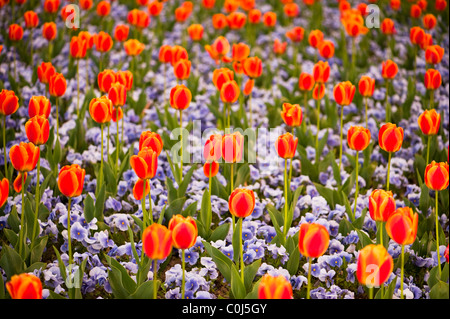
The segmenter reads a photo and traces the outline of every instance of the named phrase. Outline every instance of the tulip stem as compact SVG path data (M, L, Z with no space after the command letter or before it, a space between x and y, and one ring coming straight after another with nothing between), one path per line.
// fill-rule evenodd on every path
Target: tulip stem
M153 299L157 300L157 259L154 259L153 264Z
M79 60L81 59L77 59L77 118L79 115L79 108L80 92L80 87L79 70Z
M252 93L251 91L248 98L249 114L249 126L252 127L252 122L253 124L252 117Z
M243 234L243 218L240 218L240 228L239 232L240 250L240 254L241 272L241 278L243 285L244 283L244 270L243 251L243 238L242 240Z
M435 194L435 205L436 221L435 219L436 225L436 238L437 256L438 264L439 278L441 278L441 265L440 258L439 239L439 228L438 209L438 195L439 193L436 189Z
M185 299L185 249L182 249L182 277L181 294L181 298L184 299Z
M365 119L366 129L368 129L368 99L369 98L365 97Z
M39 155L37 163L36 184L35 194L36 192L35 198L36 206L35 213L35 217L33 231L32 240L34 240L36 236L36 232L38 227L38 219L40 200L41 200L40 195L40 177L39 179L40 173L40 157ZM40 235L38 234L37 234L38 237Z
M21 176L21 188L22 186L21 193L22 198L21 207L21 223L19 237L19 255L22 256L22 252L24 237L23 239L24 233L24 223L25 207L24 196L24 192L25 184L24 186L25 180L25 174L24 172L20 172Z
M56 114L56 133L58 140L59 138L59 115L58 100L59 100L58 97L55 98L56 102L55 100Z
M180 183L182 182L183 178L183 133L182 128L183 130L182 123L182 111L180 108L179 112L180 122L180 129L181 133L180 138L181 145L180 152L180 173L179 171L180 177Z
M386 79L386 83L385 98L385 114L386 118L385 121L386 123L390 122L390 107L388 99L389 95L389 81L390 80Z
M7 158L6 145L6 115L4 115L3 118L3 122L2 133L3 141L4 159L5 173L5 177L8 178Z
M430 108L429 108L430 110L433 109L434 105L434 90L431 90L430 97Z
M116 107L116 131L117 129L116 136L116 168L119 173L119 155L120 149L119 132L119 107Z
M373 287L370 287L369 290L369 299L373 299Z
M339 171L341 170L342 162L343 144L343 114L344 106L341 105L341 109L340 124L341 125L340 130L340 146L339 163Z
M146 188L146 179L144 179L143 182L143 194L141 202L142 204L143 222L143 228L144 230L147 226L147 219L146 206L145 200L146 202L146 194L145 196Z
M71 203L72 199L73 198L69 197L68 204L68 211L67 222L68 240L68 245L69 263L69 267L72 265L73 261L72 251L71 238Z
M404 245L402 245L401 256L401 281L400 286L401 284L401 294L400 298L403 299L404 299L404 293L403 295L404 287L403 279L404 277Z
M284 194L285 200L284 219L283 238L283 242L286 238L287 234L287 226L288 228L287 222L288 216L287 218L288 212L288 198L287 193L288 189L287 182L287 159L285 159L284 168Z
M151 183L149 179L149 207L150 211L149 209L149 214L147 214L151 217L149 218L150 224L153 224L153 218L152 207L151 190Z
M104 126L105 125L101 124L101 162L100 166L99 179L98 183L100 186L98 187L99 191L103 183L103 166L104 148L103 143L104 135L103 130L104 132Z
M167 81L167 68L166 63L163 63L163 72L164 82L163 95L164 107L167 115L168 108L166 95Z
M353 217L357 216L356 215L357 202L359 190L359 183L358 178L359 174L358 170L359 162L359 153L357 150L356 155L355 167L356 173L355 177L356 181L355 192L355 197L354 210Z
M429 163L430 148L431 140L431 135L428 135L427 151L427 158L426 165L430 164Z
M316 164L318 163L320 155L318 150L319 142L320 123L320 99L318 99L316 103L317 103L317 130L315 146L316 154ZM320 85L322 84L317 84ZM320 92L320 87L319 90Z
M311 257L308 257L308 277L307 288L307 292L306 299L310 299L311 282Z
M212 175L211 177L212 171L212 161L209 166L209 187L210 197L212 194Z
M390 187L390 168L391 164L392 152L389 152L388 159L387 177L387 191L389 191Z
M230 194L233 192L234 188L234 177L233 168L234 164L232 162L230 165L230 187L231 185ZM232 213L232 225L233 233L234 235L235 227L235 217Z

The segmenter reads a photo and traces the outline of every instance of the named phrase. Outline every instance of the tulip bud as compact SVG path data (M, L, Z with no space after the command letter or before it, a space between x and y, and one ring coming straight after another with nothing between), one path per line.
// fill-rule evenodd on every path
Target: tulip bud
M382 62L382 75L384 79L393 79L396 75L398 72L398 67L396 63L391 60L387 60Z
M117 77L115 72L109 69L106 69L98 73L97 80L98 85L101 92L106 93L110 90L112 84L116 82L117 82Z
M241 188L236 188L231 194L229 198L228 204L230 212L232 215L238 218L243 218L247 217L251 215L254 209L255 205L255 196L253 190Z
M70 53L72 57L76 59L83 58L86 56L87 48L87 41L82 39L82 38L75 36L73 36L70 43Z
M360 283L370 288L373 287L378 287L388 280L393 270L393 258L387 251L383 245L376 245L370 244L361 249L358 256L356 275Z
M203 154L206 162L210 162L217 161L222 157L222 136L218 134L214 134L209 137L209 138L205 143L204 147L204 151Z
M103 0L104 1L100 1L97 5L96 10L97 15L101 17L104 17L109 15L111 10L111 5L109 1Z
M253 9L248 12L248 17L249 23L253 24L257 24L260 23L262 15L261 11L257 9Z
M216 176L219 170L219 165L218 163L213 161L214 162L206 162L203 167L203 170L205 177L210 178Z
M266 273L262 278L258 287L258 299L292 299L293 297L292 285L290 283L283 275L279 275L274 277Z
M449 187L449 165L446 163L440 162L442 163L437 163L434 161L426 167L425 174L425 183L429 189L436 191L441 191Z
M191 248L195 244L197 239L198 233L197 225L195 221L191 216L185 217L179 214L173 216L169 222L168 228L172 233L172 242L174 247L182 250Z
M13 187L15 192L17 193L21 193L22 189L22 188L25 184L28 176L27 172L22 172L24 173L19 172L13 183Z
M425 33L425 32L421 27L415 26L410 29L410 40L412 44L416 45L420 45L423 40Z
M183 59L181 60L180 60L174 65L173 69L175 77L180 80L185 80L189 78L191 66L191 62L189 60Z
M232 57L233 61L237 61L241 62L245 60L249 57L250 51L250 49L248 45L244 43L236 43L238 44L233 44L232 49Z
M234 75L233 71L227 68L222 68L218 69L213 70L213 82L217 89L220 91L224 83L225 83L234 79Z
M333 93L336 103L342 106L346 106L350 105L353 99L355 92L356 88L355 87L350 81L345 81L347 82L342 82L337 84L334 88Z
M162 45L159 52L159 61L163 63L171 63L172 59L172 49L170 45Z
M311 47L316 48L318 48L320 44L323 40L324 36L322 31L320 30L312 30L309 35L308 37L308 41Z
M145 48L145 45L139 41L135 39L130 39L124 42L124 47L125 51L128 56L135 56L140 55Z
M389 35L395 34L395 25L393 20L389 18L384 18L381 24L381 29L384 34Z
M287 45L287 42L282 42L278 39L275 39L274 42L273 48L273 52L277 55L281 55L285 53Z
M179 61L184 59L188 60L188 55L187 51L184 47L177 45L176 45L171 48L171 61L170 61L172 66L176 66L174 65Z
M133 195L135 199L141 201L144 196L144 180L140 179L138 179L133 188ZM149 196L148 195L150 192L150 184L148 180L145 180L145 196Z
M314 78L311 74L304 72L302 72L299 77L299 82L298 86L301 91L305 92L309 91L313 88L315 83Z
M313 70L313 74L315 82L320 83L326 83L328 80L330 72L330 67L327 61L323 62L324 61L319 61L314 65Z
M315 223L310 224L308 223L302 223L300 227L299 234L299 250L302 255L308 258L316 258L321 256L325 253L328 248L330 239L329 238L329 234L327 230L323 225Z
M46 143L49 137L50 128L49 126L49 122L47 118L43 116L35 116L26 122L25 127L25 131L29 141L37 146L42 145Z
M95 37L94 39L94 43L97 51L100 52L107 52L111 49L113 45L113 41L110 35L104 31L100 31Z
M221 100L225 103L235 103L239 97L240 91L239 87L236 82L236 81L232 80L223 84L221 89L220 92Z
M278 137L275 143L275 147L277 151L278 156L285 159L292 159L295 155L296 148L298 143L298 138L294 138L294 136L290 133L288 132Z
M12 41L19 41L22 39L23 35L23 30L21 26L17 24L11 24L9 27L9 39Z
M112 83L110 88L108 92L108 97L111 101L113 106L121 106L125 105L126 101L127 94L125 86L119 82L114 82L116 83Z
M284 5L283 10L286 16L290 18L294 18L298 16L300 12L299 6L296 3L292 2Z
M403 128L398 127L394 124L390 123L385 123L380 129L378 137L380 148L387 152L397 152L401 147L403 142L404 134Z
M57 12L60 4L60 1L58 0L45 0L44 5L44 11L52 14Z
M260 58L256 57L249 57L251 58L246 58L243 62L243 70L246 75L252 79L259 78L262 74L263 69L262 68L262 62Z
M391 191L386 191L381 189L377 189L371 192L369 199L369 212L372 219L377 222L386 222L389 216L395 211L396 207L395 200Z
M282 107L281 116L285 124L292 127L296 127L301 125L303 117L303 115L301 107L297 104L283 103Z
M142 242L143 250L148 257L149 258L155 260L162 260L166 258L170 253L172 249L172 232L168 230L165 226L155 223L153 223L144 230L142 237Z
M228 27L228 20L226 16L222 13L217 13L212 16L212 24L214 28L215 29L220 30L226 28L224 27Z
M426 88L430 90L434 90L438 89L441 85L442 81L441 75L439 71L434 69L428 69L425 74L424 79L424 83Z
M435 28L436 24L437 23L436 18L433 14L429 13L429 14L424 15L423 19L423 23L424 27L428 30L431 30Z
M120 70L116 72L116 82L118 82L122 84L125 88L128 91L132 89L133 83L133 75L131 71L127 70L124 71Z
M53 75L56 73L55 69L51 62L42 62L40 66L37 67L37 73L39 81L44 84L48 84L51 77Z
M441 115L434 109L431 110L426 110L419 116L418 121L419 126L423 134L428 136L429 135L437 135L439 131L440 127L441 119Z
M35 11L29 10L24 13L24 18L26 27L30 29L32 28L36 28L39 22L39 20L38 16Z
M323 40L320 44L318 48L319 49L319 53L323 58L328 59L332 58L334 56L335 50L334 43L329 40Z
M10 281L6 283L6 287L12 299L42 299L42 285L40 279L34 275L26 273L21 274L12 276Z
M73 165L68 165L61 168L58 178L58 187L61 193L67 197L71 198L80 196L83 190L85 177L85 170L80 168L79 164L71 164Z
M271 11L264 13L263 17L262 17L264 25L267 27L271 28L275 27L275 25L277 21L277 16L275 12L269 12Z
M154 0L149 3L147 9L148 7L148 13L152 16L159 16L163 8L163 2L157 1L159 0Z
M187 29L187 31L192 41L199 41L202 39L204 30L203 26L200 24L191 24Z
M304 28L300 27L295 27L285 33L286 37L287 37L292 41L296 43L300 42L303 40L304 36Z
M425 52L425 57L426 63L431 64L439 64L441 61L443 57L444 53L444 48L438 45L430 45L432 46L428 46Z
M125 24L120 24L116 26L114 30L114 38L116 41L123 42L127 40L129 33L129 26Z

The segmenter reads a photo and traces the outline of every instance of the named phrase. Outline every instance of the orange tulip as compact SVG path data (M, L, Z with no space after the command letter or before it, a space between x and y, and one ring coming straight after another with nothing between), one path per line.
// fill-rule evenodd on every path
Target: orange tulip
M75 23L75 19L77 19L80 17L77 17L78 12L76 8L73 4L68 4L62 8L61 11L61 16L64 23L70 22L73 26L72 29L76 29L78 28L74 25ZM70 18L70 21L67 20Z
M202 0L202 4L206 9L210 9L214 8L215 2L215 0Z
M111 87L113 83L117 82L117 77L115 72L109 69L106 69L98 73L97 80L98 85L101 92L106 93L108 92Z
M188 59L188 55L187 51L184 47L177 45L176 45L171 48L171 65L173 66L179 61L183 59L189 60Z
M404 132L402 127L398 127L394 124L390 123L385 123L380 129L378 138L380 147L387 152L397 152L401 147L403 142Z
M220 69L215 69L213 72L213 82L217 89L220 91L224 83L231 81L234 79L234 75L233 71L227 68L218 68Z
M335 52L335 48L333 42L329 40L323 40L319 46L318 49L319 49L319 53L323 58L328 59L332 58L333 57Z
M390 215L387 221L386 226L386 230L389 236L397 243L401 245L407 245L411 244L415 241L417 233L418 225L418 221L419 215L413 211L410 207L404 207L398 209Z
M437 163L433 160L432 163L427 166L425 172L425 183L429 189L436 191L441 191L449 187L449 165L446 163L440 162L442 163Z
M125 24L120 24L116 26L114 30L114 39L117 41L122 42L126 41L129 35L129 26Z
M181 59L174 65L173 69L175 77L179 80L185 80L189 78L191 66L191 61L190 61L186 59Z
M203 171L205 176L209 178L216 176L219 170L219 165L217 162L213 161L214 162L206 162L203 167Z
M163 8L163 2L157 1L159 0L154 0L149 3L147 7L148 9L149 14L152 16L159 16Z
M434 29L436 25L437 21L435 16L433 14L429 13L429 14L424 15L423 19L423 23L424 27L428 30Z
M120 70L116 72L116 82L118 82L125 86L125 89L128 91L132 89L133 83L133 75L131 71L127 70L124 71Z
M139 142L139 150L141 150L145 147L150 147L153 151L157 153L158 157L161 152L163 148L163 143L162 139L158 133L149 131L145 131L141 133L141 134Z
M40 279L34 275L26 273L21 274L12 276L10 281L6 283L6 287L12 299L42 299L42 285Z
M400 9L401 5L401 0L390 0L390 6L392 10L397 11Z
M370 97L373 95L375 87L375 79L373 79L368 76L362 76L359 81L358 85L359 93L364 97Z
M14 91L2 89L0 93L0 114L4 116L10 115L16 112L19 107L18 101L18 97L16 96Z
M0 208L5 204L8 198L9 192L9 183L8 179L4 178L1 180L0 181Z
M157 165L157 153L149 147L143 147L143 149L139 151L138 155L133 155L130 159L130 163L137 176L142 179L150 179L154 177L156 173Z
M94 43L97 51L100 52L107 52L111 49L113 45L113 41L110 35L104 31L100 31L95 37L94 39Z
M172 242L174 247L182 250L191 248L196 242L198 234L198 230L197 225L195 221L191 216L185 217L179 214L172 217L168 224L168 228L172 233Z
M419 45L422 43L425 33L425 32L421 27L415 26L410 29L410 39L411 43L415 45Z
M79 0L79 4L82 9L84 10L88 10L92 8L93 4L93 0Z
M296 127L301 125L303 117L303 115L301 107L297 104L283 103L282 107L281 116L285 124L292 127Z
M124 48L127 55L131 56L135 56L140 55L145 48L145 44L144 44L139 41L135 39L130 39L124 42Z
M236 82L237 81L232 80L231 81L225 82L222 86L220 93L221 100L225 103L235 103L239 97L240 91L240 89Z
M300 12L299 6L295 3L291 2L284 5L283 10L286 16L290 18L293 18L298 16Z
M185 22L190 16L192 12L192 10L190 10L184 6L181 6L175 9L175 20L180 23Z
M45 11L49 13L56 13L60 4L60 1L58 0L45 0L44 5L44 11Z
M77 59L81 58L85 58L87 50L87 45L88 45L87 41L82 39L82 38L75 36L74 35L71 39L70 46L70 53L73 58Z
M299 234L299 250L302 255L308 258L314 258L322 256L328 248L330 239L329 238L329 234L326 228L322 225L315 223L310 224L308 223L302 223L300 227Z
M217 13L212 16L212 24L214 28L220 30L226 27L228 27L228 20L226 16L222 13Z
M55 23L53 22L46 22L48 23L44 23L43 27L42 32L43 37L48 41L51 41L55 39L57 34L57 28Z
M44 84L48 84L51 77L53 75L56 73L55 69L51 62L42 62L40 66L37 67L37 73L39 81Z
M109 15L111 10L111 5L109 1L103 0L98 3L96 8L96 12L98 16L104 17Z
M290 133L288 132L278 137L275 143L275 147L278 155L279 156L284 159L292 159L295 155L296 150L298 142L298 138L294 138L294 136Z
M162 45L159 52L159 61L163 63L171 63L172 59L172 49L170 45Z
M214 134L209 137L209 138L205 143L204 147L204 151L203 154L206 162L210 162L217 161L222 157L222 136L218 134Z
M395 200L391 191L386 191L381 189L373 190L369 198L369 212L372 219L377 222L386 222L390 215L394 212L396 208L396 204Z
M183 85L178 85L171 89L170 96L170 104L172 108L179 110L183 110L189 107L192 97L191 91L185 86Z
M24 18L26 27L31 29L32 28L36 28L39 22L39 20L38 16L35 11L29 10L24 13Z
M382 33L389 35L395 34L396 30L395 29L395 25L393 20L389 18L384 18L380 26Z
M94 121L100 124L102 124L110 122L112 117L113 105L110 99L107 96L103 96L99 98L94 98L90 101L89 108L89 112L91 116Z
M251 215L254 209L255 205L255 198L254 191L249 189L240 188L236 188L231 194L229 198L228 204L230 212L232 215L238 218L243 218L247 217Z
M253 9L248 12L248 19L249 23L253 24L257 24L260 23L262 15L261 11L258 9Z
M365 150L370 143L371 135L369 130L361 126L352 126L348 131L347 138L349 147L354 150L358 151L362 151Z
M12 146L9 153L10 159L13 166L17 171L22 172L28 172L34 169L37 164L38 159L40 155L40 149L32 143L19 142L20 144Z
M50 95L57 97L60 97L64 95L66 91L67 87L67 83L65 77L60 73L54 73L56 74L52 75L49 81L49 91Z
M304 36L304 29L301 27L295 27L290 30L288 30L285 34L290 40L296 43L300 42L303 40Z
M323 32L320 30L311 30L309 34L308 39L310 46L314 48L318 48L320 44L323 40L324 36Z
M245 25L247 20L247 16L244 13L240 12L232 12L227 16L227 20L229 28L233 30L242 29Z
M275 12L269 12L271 11L264 13L263 17L262 17L264 25L267 27L271 28L275 27L275 25L277 21L277 16Z
M116 107L113 107L112 114L112 118L111 116L112 121L116 123L116 122L120 121L123 117L123 111L121 107L119 105L116 109Z
M21 26L17 24L11 24L9 27L9 39L12 41L19 41L22 39L23 35L23 30Z
M233 44L232 49L232 57L233 61L237 61L242 62L248 58L250 53L250 49L248 45L244 43L236 43L238 44Z
M199 41L202 39L204 30L203 26L200 24L191 24L187 29L189 35L192 41Z
M38 146L46 143L49 137L50 128L49 126L49 122L47 118L43 116L35 116L26 122L25 127L25 131L29 141L35 145Z
M245 84L244 89L243 91L244 95L250 95L252 92L255 82L255 80L253 79L248 79Z
M144 196L146 197L150 192L150 184L148 180L145 180L145 195L143 194L144 192L144 180L140 179L138 179L133 188L133 195L135 199L141 201Z
M85 170L81 168L78 164L74 164L70 165L67 165L61 168L58 178L58 187L61 193L67 197L71 198L80 196L83 190L85 177Z
M274 41L273 50L276 55L281 55L285 53L287 45L287 42L282 42L278 39L275 39Z
M435 109L431 109L433 110L426 110L419 116L418 121L419 126L423 134L428 136L431 135L437 135L439 131L440 127L441 119L441 114L437 113Z
M172 249L172 232L162 225L155 223L153 223L144 230L142 237L142 242L143 250L148 257L149 258L155 260L162 260L166 258L170 253Z
M315 83L314 78L312 75L305 72L302 72L299 77L299 82L298 86L300 90L304 92L309 91L313 88Z
M26 182L28 174L26 172L22 173L19 172L13 183L14 192L19 193L22 191L22 188Z
M445 0L436 0L435 5L435 9L438 11L444 11L446 9L447 5L447 1ZM448 261L448 258L447 259Z
M134 26L139 29L143 29L148 27L150 23L150 18L147 12L138 9L134 9L130 11L129 12L127 16L127 20L129 24Z
M396 75L398 72L398 67L396 63L389 59L387 60L382 62L382 75L384 79L393 79Z
M225 134L222 138L222 156L226 163L234 163L239 162L242 160L244 149L244 138L242 134L238 132L235 132L231 134Z
M314 87L312 95L314 100L319 100L323 98L325 94L325 85L322 83L317 83Z
M431 34L425 33L424 32L423 38L419 45L422 50L426 50L429 46L433 45L433 39Z
M238 10L240 4L240 0L225 0L223 7L226 12L233 12L237 10Z
M244 11L248 11L252 10L255 6L255 0L241 0L240 2L240 6Z
M111 100L113 106L121 106L125 105L126 101L127 94L125 86L119 82L114 82L116 83L112 83L110 88L108 91L108 99Z
M254 79L260 77L262 74L263 69L262 66L262 62L260 58L256 57L252 57L245 59L243 62L243 70L244 72L249 78Z
M439 64L441 61L443 57L444 53L444 48L438 45L430 45L432 46L428 46L425 52L425 55L426 63L431 64Z
M336 103L342 106L346 106L350 105L353 99L356 89L354 85L349 81L344 81L346 82L341 82L337 84L334 88L333 93Z
M370 244L361 249L358 256L356 275L360 283L368 287L378 287L388 280L393 269L393 258L387 251L383 245L376 245Z
M266 273L262 278L259 284L258 289L258 299L292 299L293 297L292 285L290 283L284 276L280 275L274 277Z
M212 45L207 45L206 44L205 49L216 62L218 65L221 60L225 62L228 61L225 56L227 55L230 50L230 45L228 41L225 37L221 36L219 36L213 43Z
M323 83L327 82L330 74L330 67L327 61L323 62L324 61L319 61L314 65L313 70L314 81L317 83Z

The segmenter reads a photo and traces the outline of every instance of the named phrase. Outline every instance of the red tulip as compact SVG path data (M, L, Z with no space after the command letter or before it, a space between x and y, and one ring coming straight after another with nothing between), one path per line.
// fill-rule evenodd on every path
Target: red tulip
M148 257L149 258L155 260L162 260L166 258L170 253L172 249L172 232L162 225L155 223L153 223L144 230L142 237L142 242L143 250Z
M425 174L425 183L429 189L436 191L441 191L449 187L449 165L446 163L440 162L442 163L437 163L434 161L426 167Z
M284 276L280 275L274 277L266 273L262 278L258 287L258 299L293 299L293 294L292 287L290 283Z
M370 131L367 129L361 126L352 126L348 131L347 138L349 147L353 150L360 151L361 151L365 150L370 143L371 135Z
M138 155L131 156L130 161L131 166L135 172L138 177L142 179L150 179L154 177L156 173L157 165L157 153L148 147L144 147L143 149L139 151Z
M50 77L49 82L49 91L50 95L54 96L59 97L63 96L65 94L67 87L67 83L65 77L60 73L55 73Z
M228 204L230 212L233 216L240 218L244 218L250 216L254 210L255 204L255 196L253 190L246 189L242 188L236 188L231 194L229 198Z
M18 101L18 97L16 96L14 91L2 89L0 93L0 114L5 116L10 115L16 112L19 106Z
M50 128L48 119L46 117L37 115L33 117L25 123L25 131L29 141L37 146L42 145L46 143L49 137Z
M195 244L197 239L198 233L197 225L195 221L191 216L185 217L179 214L173 216L169 222L168 228L172 233L172 242L174 247L182 250L191 248Z
M158 157L161 152L163 148L163 143L162 139L159 134L154 132L149 131L145 131L141 133L141 134L139 142L139 150L141 150L145 147L150 147L153 151L157 153Z
M386 191L381 189L377 189L371 192L369 199L369 212L372 219L377 222L386 222L390 215L394 212L396 208L396 204L395 200L391 191Z
M424 135L437 135L439 131L440 127L441 119L441 114L437 113L435 109L431 109L433 110L426 110L419 116L418 121L419 126L421 130Z
M9 192L9 183L8 179L4 178L1 180L0 181L0 208L5 204L8 198Z
M79 164L71 164L73 165L68 165L61 168L58 178L58 187L61 193L67 197L71 198L80 196L83 190L85 177L85 170L80 168Z
M303 118L303 113L301 107L297 104L283 103L282 107L281 116L285 124L292 127L296 127L301 125Z
M388 280L393 270L393 258L389 254L383 245L376 245L370 244L361 249L358 256L356 275L360 283L368 287L378 287Z
M322 256L328 248L329 244L329 234L326 228L322 225L315 223L310 224L308 223L302 223L300 227L299 234L299 250L302 255L308 258L314 258Z
M408 245L414 243L417 234L419 214L413 212L413 210L409 207L404 207L398 209L390 215L387 221L386 226L386 230L389 236L397 243L401 245Z
M385 123L380 129L378 138L380 147L387 152L397 152L401 147L403 142L404 134L403 128L398 127L394 124L390 123Z
M171 89L170 96L170 104L172 108L179 110L183 110L187 108L188 108L192 98L192 95L190 91L186 86L182 85L178 85Z
M275 147L277 151L278 156L285 159L291 159L295 156L295 152L297 147L298 142L298 138L294 138L294 136L290 133L288 132L278 137L275 143Z
M17 171L22 172L28 172L34 169L37 164L38 159L40 155L40 149L32 143L19 142L20 144L12 146L9 152L10 159L13 166Z
M10 281L6 283L6 287L12 299L42 299L42 284L39 278L32 274L24 273L12 276Z
M235 132L231 134L225 134L222 138L222 156L226 163L234 163L239 162L242 160L244 149L243 151L244 145L244 139L243 135L239 132Z
M93 120L98 123L101 124L107 123L111 121L112 115L113 106L111 101L108 97L104 96L103 96L99 98L94 98L90 101L89 108L89 112Z

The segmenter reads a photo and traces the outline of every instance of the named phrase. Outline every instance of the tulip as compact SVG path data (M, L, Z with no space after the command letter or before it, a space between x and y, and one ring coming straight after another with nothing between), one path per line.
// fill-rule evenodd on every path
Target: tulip
M392 81L398 72L398 67L396 63L391 60L387 60L383 62L382 63L382 76L385 80L386 85L385 100L386 118L386 122L389 122L390 120L391 111L390 106L388 102L389 92L389 83L391 79Z
M421 7L417 4L413 4L410 9L410 15L411 17L416 19L420 17L422 13L422 11Z
M214 162L218 161L222 156L222 136L218 134L212 134L206 142L205 142L203 155L204 155L205 160L207 163Z
M244 283L244 262L243 257L242 234L242 227L243 219L251 215L254 209L255 205L255 196L253 190L241 188L236 189L232 191L228 201L229 210L232 215L233 223L233 227L235 223L234 217L240 218L239 228L240 250L241 272L241 279ZM233 234L234 232L234 226L233 228Z
M224 27L228 27L228 20L226 16L222 13L217 13L212 15L212 24L214 28L215 29L220 30L226 28Z
M435 9L438 11L444 11L446 9L447 5L447 1L445 0L436 0L435 5ZM447 253L448 253L448 249L447 248ZM447 255L448 258L448 254Z
M185 289L185 249L189 249L195 244L197 239L198 233L197 225L194 219L190 216L186 217L186 218L179 214L173 216L169 222L168 228L172 233L172 242L174 247L182 250L182 284L181 291L182 299L184 299Z
M45 0L44 5L44 11L48 13L52 13L52 14L57 12L60 4L60 0Z
M230 62L226 56L230 50L231 49L230 45L228 41L225 37L221 36L219 36L213 43L212 45L207 45L204 47L211 57L211 58L215 60L216 64L220 64L220 61L226 62Z
M340 146L339 165L339 169L341 169L342 161L342 150L343 128L343 121L344 113L343 115L344 107L350 105L353 99L356 89L354 85L349 81L341 82L337 84L334 88L333 92L334 98L337 104L341 105L341 115L340 120L341 118L340 141Z
M219 92L220 92L224 83L234 80L234 72L231 70L227 68L218 68L220 69L215 69L213 72L213 77L212 79L213 83Z
M11 147L9 154L11 163L16 170L22 173L24 172L28 172L34 169L37 163L39 156L40 152L39 148L32 143L28 143L22 142L18 145L15 145Z
M281 116L285 124L292 127L297 127L301 125L302 123L303 117L303 113L301 107L297 104L283 103L282 107Z
M145 45L138 40L134 39L130 39L124 42L124 48L127 55L130 56L134 57L141 54L144 49L145 49Z
M283 8L283 10L286 16L290 18L294 18L298 16L300 12L299 6L295 3L291 2L290 3L286 3Z
M42 284L39 278L32 274L26 273L21 274L12 276L10 281L6 283L6 287L12 299L42 299Z
M274 277L266 273L262 278L259 284L258 289L258 299L293 299L293 294L292 287L290 283L283 275L279 275Z
M73 36L70 43L70 52L71 56L77 60L77 115L79 115L79 90L80 86L79 77L79 59L84 58L85 58L87 50L87 45L88 45L87 41L81 38L82 37Z
M11 24L9 27L8 34L9 38L13 43L12 45L14 46L18 41L22 40L23 36L23 29L20 25L16 24ZM14 59L14 74L16 79L17 79L16 62L16 54L13 55Z
M375 87L375 79L373 79L368 76L362 76L359 81L358 85L359 93L364 97L365 103L365 118L366 128L368 128L368 97L370 97L373 95Z
M140 179L138 179L133 188L133 195L135 199L140 201L150 193L150 184L148 180L145 180L145 187L144 184L144 180ZM145 190L145 195L144 192L144 188Z
M37 72L38 78L41 83L49 85L48 84L49 82L51 77L56 73L55 69L51 62L42 62L40 66L37 67Z
M266 27L270 28L274 28L277 21L277 16L275 12L272 12L271 11L264 13L264 15L262 17L263 23Z
M436 25L437 21L435 16L433 14L429 13L429 14L424 15L422 19L423 19L423 23L424 27L428 30L433 30Z
M141 133L141 134L139 142L139 150L141 150L145 147L150 147L153 151L157 153L157 157L160 154L163 148L163 143L162 139L159 134L154 132L149 131L145 131Z
M392 213L396 210L396 204L395 200L391 191L386 191L381 189L377 189L371 192L369 199L369 212L371 217L377 224L377 228L379 228L379 242L384 245L383 236L384 228L384 224Z
M32 41L33 37L33 29L37 27L39 22L39 19L37 13L31 10L24 12L24 17L26 28L30 29L30 39L29 37L30 47L31 65L34 66L33 59L33 45Z
M310 46L317 49L319 48L319 46L323 40L324 36L323 32L320 30L311 30L308 37L308 41ZM315 61L317 61L317 54L316 52Z
M404 134L403 128L398 127L394 124L390 123L385 123L380 129L378 139L380 148L389 153L388 165L387 174L387 190L389 190L390 165L392 153L398 151L401 147L403 142Z
M330 72L330 68L328 62L319 61L314 65L313 70L314 81L317 82L313 92L313 96L317 101L317 131L315 149L318 150L319 139L320 125L320 101L325 93L325 88L324 83L328 81L329 76ZM318 160L320 155L317 151L316 160Z
M84 10L88 10L92 8L93 4L93 0L79 0L79 4L82 9Z
M26 172L22 173L19 172L13 183L13 187L16 193L20 193L22 192L22 188L27 179L28 174ZM34 236L33 237L34 239Z
M386 249L383 245L376 245L370 244L361 249L358 256L356 276L359 282L369 288L370 299L373 299L373 287L378 287L388 280L393 269L393 259Z
M120 70L116 72L116 82L118 82L122 84L125 88L128 91L132 89L133 83L133 74L131 71L127 70L124 71Z
M236 73L240 73L244 72L243 65L244 61L248 58L250 53L250 49L248 45L244 43L236 43L238 44L233 44L232 49L232 53L233 65L236 72ZM255 66L250 64L253 64L251 63L250 62L247 70L253 71ZM234 66L237 65L237 67Z
M154 0L149 3L147 9L148 7L148 11L151 16L159 16L163 8L163 2L157 1L159 0Z
M226 17L228 24L228 25L231 30L235 30L242 29L244 26L246 22L247 18L246 14L241 12L232 12Z
M55 39L57 34L57 28L55 23L53 22L46 22L48 23L44 23L42 33L43 37L49 42ZM51 55L49 57L51 60Z
M178 81L179 80L185 80L189 78L191 66L191 61L190 61L186 59L181 59L175 64L173 70L174 70L174 74L177 79L177 83Z
M425 52L425 59L427 64L439 64L441 61L443 57L444 53L444 48L438 45L432 45L428 47Z
M127 40L129 35L129 26L125 24L119 24L115 27L114 32L114 39L119 42L123 42Z
M431 137L438 134L440 128L441 116L434 108L430 110L426 110L419 116L418 121L419 126L423 134L427 135L428 139L427 148L427 166L429 162L430 149L431 141Z
M311 264L312 258L317 258L321 256L325 253L328 248L330 239L329 238L329 234L326 228L322 225L315 223L310 224L308 223L302 223L300 227L299 234L299 243L298 247L300 252L303 256L307 257L309 266L308 273L307 299L310 299L311 275Z
M209 182L210 186L209 189L211 194L211 181L212 177L216 176L219 170L219 166L218 162L212 161L214 162L206 162L203 167L203 171L205 176L209 178Z
M192 41L200 41L203 37L204 28L203 27L201 24L191 24L187 29L187 31Z
M104 1L100 1L97 5L96 10L97 15L103 18L109 15L111 10L111 6L110 2L103 0Z
M243 156L244 138L242 134L238 132L235 132L231 134L225 134L222 138L222 155L225 162L229 163L233 163L240 162Z
M14 91L2 89L0 93L0 113L3 117L2 130L3 141L5 170L5 176L8 176L7 166L6 145L6 116L10 115L16 112L19 106L18 101L18 97L16 96Z
M5 204L8 198L9 192L9 180L6 178L2 178L4 179L0 180L0 208Z
M154 285L153 290L154 295L153 298L156 299L157 293L157 260L162 260L168 257L171 252L172 248L172 232L162 225L155 223L153 223L144 230L142 237L142 244L144 253L150 258L154 260L153 269L154 273L153 277L153 281Z
M103 71L103 54L107 52L111 49L113 45L113 41L110 35L104 31L100 31L95 37L94 39L94 43L97 51L100 52L99 71L99 72Z
M114 82L116 83L112 83L108 91L108 99L111 100L113 106L125 106L127 94L125 86L119 82Z
M277 55L281 55L285 53L287 45L287 42L282 42L278 39L275 39L274 41L273 48L273 52Z
M98 83L99 88L102 93L108 93L113 83L117 82L117 76L115 72L109 69L106 69L98 73L97 81Z

